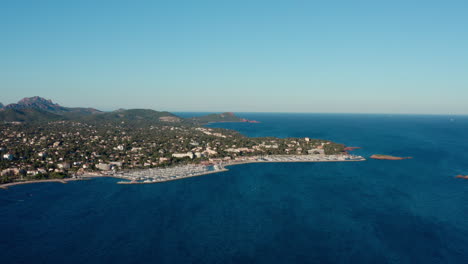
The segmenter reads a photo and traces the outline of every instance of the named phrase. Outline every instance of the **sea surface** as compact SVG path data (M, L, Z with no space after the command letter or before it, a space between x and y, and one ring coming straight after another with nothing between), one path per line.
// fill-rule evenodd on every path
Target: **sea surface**
M245 114L241 117L262 121L260 124L240 123L218 123L209 126L234 129L247 136L307 137L328 139L351 146L363 147L353 153L368 157L375 153L402 156L411 156L415 159L398 161L368 160L364 162L248 164L230 167L227 172L150 185L118 185L116 179L98 179L65 184L49 183L23 185L0 191L0 263L281 263L468 263L468 180L453 178L458 174L468 175L468 116L354 115L324 114Z

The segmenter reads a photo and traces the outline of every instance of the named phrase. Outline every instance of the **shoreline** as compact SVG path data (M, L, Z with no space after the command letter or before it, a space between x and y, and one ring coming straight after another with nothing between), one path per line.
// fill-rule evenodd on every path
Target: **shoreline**
M153 168L124 172L114 172L114 174L98 173L91 173L71 178L57 179L35 180L8 183L0 185L0 189L7 189L12 186L35 183L54 182L65 184L70 181L90 180L96 178L110 178L123 179L116 184L122 184L126 185L133 184L151 184L178 180L229 171L226 167L246 164L263 163L301 163L324 162L351 162L366 161L365 157L350 155L329 155L317 157L310 155L270 155L272 156L251 157L246 160L240 160L223 163L215 163L211 165L198 165L192 164L167 168ZM150 176L145 174L158 174L155 176ZM165 175L168 171L173 174ZM179 173L174 175L174 171ZM213 170L209 170L210 166Z
M36 180L22 181L18 182L14 182L3 184L0 185L0 189L2 189L6 190L10 187L13 186L26 184L41 183L45 183L52 182L66 184L70 181L77 181L82 180L86 180L88 179L70 178L66 178L62 179L52 179Z

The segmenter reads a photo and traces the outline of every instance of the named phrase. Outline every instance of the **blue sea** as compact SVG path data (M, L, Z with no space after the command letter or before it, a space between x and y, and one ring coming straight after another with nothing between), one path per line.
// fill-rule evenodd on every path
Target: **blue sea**
M367 157L375 153L402 156L411 156L415 159L398 161L370 160L363 162L321 163L289 163L249 164L230 167L227 172L150 185L116 185L117 179L98 179L65 184L49 183L23 185L0 191L0 263L281 263L468 263L468 180L453 178L458 174L468 175L468 116L358 115L320 114L246 114L240 116L263 122L259 124L241 123L217 123L209 126L234 129L247 136L305 137L329 139L350 146L363 147L353 152Z

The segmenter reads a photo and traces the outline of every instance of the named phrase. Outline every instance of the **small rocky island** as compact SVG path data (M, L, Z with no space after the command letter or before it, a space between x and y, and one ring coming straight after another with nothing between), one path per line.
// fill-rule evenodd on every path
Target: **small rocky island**
M380 160L399 160L412 159L412 157L401 157L386 155L379 154L375 154L371 156L370 157L370 158Z

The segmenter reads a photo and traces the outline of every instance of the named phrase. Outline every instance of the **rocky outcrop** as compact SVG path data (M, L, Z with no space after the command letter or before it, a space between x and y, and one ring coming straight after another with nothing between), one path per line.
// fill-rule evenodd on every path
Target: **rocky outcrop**
M387 155L377 154L375 154L370 157L370 158L374 159L383 160L399 160L412 159L412 157L399 157Z
M65 112L69 111L66 108L54 103L50 100L45 99L41 97L35 96L33 97L29 97L21 99L18 103L14 104L10 104L5 107L7 109L14 109L18 110L23 109L27 109L29 108L41 110L52 112Z
M31 109L44 111L49 112L56 114L72 113L87 114L92 114L102 112L98 110L93 108L72 108L60 106L59 104L54 103L50 100L48 100L38 96L28 97L22 99L16 103L7 105L2 109L9 110L7 109L20 110Z

